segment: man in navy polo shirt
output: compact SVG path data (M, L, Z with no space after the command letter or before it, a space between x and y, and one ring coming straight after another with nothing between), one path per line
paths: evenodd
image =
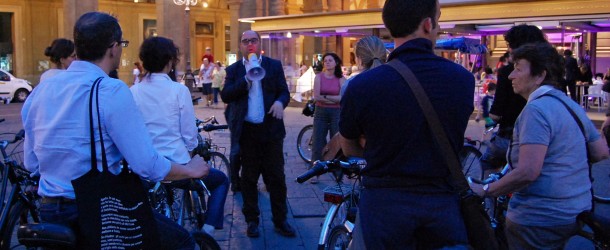
M352 79L341 102L340 132L343 137L342 148L347 155L362 155L369 165L363 170L363 184L365 188L362 192L359 207L360 224L367 249L387 249L391 248L412 249L418 248L433 249L449 246L464 246L468 244L464 223L460 213L459 198L449 184L450 176L447 165L431 130L412 92L399 73L389 66L385 65L368 71ZM383 10L383 22L394 38L395 48L388 60L396 59L404 63L412 70L424 89L437 113L454 151L459 152L463 143L463 136L473 107L474 77L461 66L434 54L433 50L439 28L440 6L438 0L386 0ZM360 135L366 138L366 149L362 148L358 142Z

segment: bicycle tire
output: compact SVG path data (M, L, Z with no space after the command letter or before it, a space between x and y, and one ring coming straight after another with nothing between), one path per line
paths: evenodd
M479 179L483 179L483 173L480 161L482 154L477 148L471 145L464 145L462 149L459 154L459 158L462 166L462 170L465 176L474 178Z
M18 242L17 235L17 229L20 225L35 222L35 221L32 217L29 209L23 201L17 201L11 208L8 215L7 219L7 223L2 231L2 240L0 243L0 250L6 250L13 249L16 247L22 245Z
M193 237L196 242L199 246L201 250L219 250L221 249L219 245L215 239L210 235L202 231L197 231L192 234Z
M210 161L211 167L212 167L221 171L227 175L228 177L229 175L229 162L225 155L219 152L214 151L216 152L210 152Z
M313 125L308 125L304 127L303 127L299 133L297 139L297 150L299 155L306 163L310 164L312 160L313 135Z
M325 247L325 249L340 249L344 250L347 249L352 239L351 233L342 225L339 225L332 228L329 234L328 240L328 244Z

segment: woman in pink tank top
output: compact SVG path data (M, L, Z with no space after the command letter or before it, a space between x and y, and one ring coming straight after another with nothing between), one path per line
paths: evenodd
M342 62L338 55L334 53L326 53L323 57L324 70L314 78L314 98L316 101L316 107L314 115L313 147L312 151L312 162L321 159L323 147L327 144L326 139L330 131L330 138L339 131L338 123L340 112L340 102L341 98L340 91L341 87L345 81L341 70ZM312 183L316 183L318 179L312 179Z

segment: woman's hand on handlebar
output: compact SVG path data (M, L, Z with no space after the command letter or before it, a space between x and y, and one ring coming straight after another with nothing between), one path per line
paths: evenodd
M486 192L483 189L483 185L472 182L470 183L469 184L470 188L479 196L481 197L485 197L486 196Z
M190 178L200 178L204 177L208 175L210 170L210 166L206 163L202 157L198 155L195 155L186 165L186 167L192 170L193 174Z

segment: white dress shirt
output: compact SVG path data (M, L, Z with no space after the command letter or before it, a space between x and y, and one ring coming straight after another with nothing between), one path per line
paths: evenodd
M147 128L152 138L154 146L159 153L167 158L171 161L180 164L187 164L190 160L189 151L192 151L197 145L197 128L195 122L195 116L190 93L187 87L171 80L167 74L159 73L153 73L149 76L145 76L140 83L131 87L131 91L137 105L143 116Z
M258 81L251 81L251 86L249 90L248 97L248 110L245 119L245 121L256 124L261 124L264 120L264 105L262 89L262 84L260 80ZM243 58L243 62L244 66L247 63L246 58ZM259 59L262 66L262 55Z
M29 171L40 174L39 194L44 197L65 197L74 199L75 195L71 181L83 175L91 170L90 134L89 125L89 96L92 84L99 77L104 77L99 86L99 106L103 137L110 171L116 174L120 173L120 162L123 157L129 162L131 170L145 179L156 181L162 180L170 171L170 161L158 154L154 149L142 117L126 84L119 80L110 78L103 70L96 65L85 61L73 61L67 70L40 83L33 91L26 101L22 109L22 118L26 136L24 142L24 165ZM94 108L94 127L97 151L98 170L102 170L100 140L98 132L97 113Z

